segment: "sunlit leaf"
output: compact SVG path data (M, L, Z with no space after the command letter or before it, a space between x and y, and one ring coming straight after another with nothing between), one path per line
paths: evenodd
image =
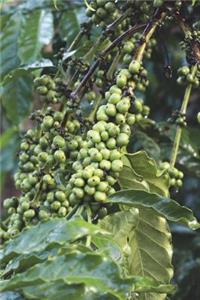
M189 208L182 206L177 202L169 198L157 195L158 194L149 193L144 191L134 190L123 190L111 195L108 200L113 203L126 205L132 207L139 207L151 208L161 216L173 222L182 224L187 226L192 229L196 229L200 228L200 225L197 220L194 216L192 211Z

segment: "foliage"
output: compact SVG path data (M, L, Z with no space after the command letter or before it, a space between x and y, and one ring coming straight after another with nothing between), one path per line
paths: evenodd
M1 279L0 296L6 300L44 299L130 300L199 299L200 293L198 286L199 268L199 239L198 235L200 211L198 199L199 190L200 144L198 124L196 116L199 109L197 105L200 75L198 50L200 43L198 13L200 6L199 1L153 1L117 1L92 0L88 1L72 1L28 0L13 4L5 2L2 6L0 43L1 59L1 83L0 87L3 133L0 139L1 147L1 188L5 189L4 180L15 172L15 185L22 195L4 200L5 214L0 233L3 243L0 253L1 263ZM191 103L188 110L186 123L186 109L190 99ZM195 195L195 201L190 201L191 195ZM188 243L183 242L182 238L187 238ZM183 186L183 172L186 179ZM168 50L170 50L171 63L169 59ZM194 209L196 218L190 208Z

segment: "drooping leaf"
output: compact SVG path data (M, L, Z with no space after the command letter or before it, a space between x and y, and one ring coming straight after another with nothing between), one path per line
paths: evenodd
M161 195L168 196L168 182L164 174L160 172L158 167L156 163L153 159L149 157L145 151L140 151L133 154L127 154L126 156L128 159L132 168L137 175L141 177L145 181L146 181L149 187L149 191L153 193L157 193Z
M157 195L158 194L149 193L144 191L134 190L123 190L113 194L109 197L108 201L114 203L126 205L132 207L144 207L153 209L156 213L170 221L182 224L187 226L192 229L196 229L200 228L200 225L194 216L192 211L186 207L182 206L177 202L169 198Z
M19 41L19 55L22 64L33 62L40 57L40 52L43 45L48 45L51 40L53 36L53 17L51 11L39 10L35 10L30 15L29 13L24 21Z
M39 223L35 226L26 229L18 236L14 239L8 242L1 251L1 255L2 263L6 263L11 259L16 256L24 254L30 254L44 250L44 249L53 247L56 244L63 245L70 241L73 241L80 238L88 235L92 235L96 234L102 230L98 226L90 224L81 219L76 219L69 221L61 219L53 219L43 223ZM105 234L105 232L101 232Z
M0 140L0 150L1 150L7 146L11 139L15 134L15 133L19 131L17 129L16 127L12 127L10 128L9 128L1 135Z
M2 84L1 91L1 97L3 106L6 112L6 116L12 123L16 125L20 123L29 113L31 108L32 96L32 79L28 72L23 70L15 70L8 75L5 79Z
M20 138L18 133L16 132L14 133L13 131L13 135L9 137L11 138L8 141L7 139L6 145L2 143L3 149L1 149L0 158L1 173L2 172L7 172L13 170L15 170L17 167L17 153L19 149L20 142Z
M132 209L128 211L122 211L106 217L101 221L100 225L108 231L112 232L114 239L120 246L123 250L124 256L123 262L125 271L128 275L146 276L153 279L161 282L164 284L163 289L154 289L151 280L143 284L139 283L140 287L135 289L139 292L150 292L150 294L141 294L139 299L156 299L160 300L165 298L162 294L167 293L175 288L166 286L169 282L173 274L173 269L171 263L172 253L171 238L166 221L162 218L156 215L152 210L142 208L140 209ZM153 292L162 293L159 295L154 296Z
M17 41L19 37L20 32L20 28L23 17L20 12L17 12L11 16L7 21L4 29L0 36L0 45L1 61L0 76L3 80L3 77L9 73L10 71L19 66L20 62L18 55L18 46Z

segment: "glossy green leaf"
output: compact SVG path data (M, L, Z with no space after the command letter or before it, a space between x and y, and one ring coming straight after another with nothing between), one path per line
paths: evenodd
M59 29L61 36L67 43L67 48L69 45L73 40L73 39L78 33L80 29L80 25L85 19L85 11L78 7L74 9L75 8L70 7L63 13L59 24Z
M54 247L55 244L61 245L65 245L67 242L74 241L82 237L89 235L94 235L100 232L107 234L101 230L98 226L88 223L81 219L76 219L68 221L63 219L53 219L43 223L39 223L35 226L26 229L18 236L14 239L5 244L4 248L1 252L2 263L7 263L11 259L16 256L24 254L31 254L34 252L38 252L48 248Z
M117 192L109 197L108 201L113 203L126 205L132 207L144 207L153 209L159 215L164 217L170 221L188 226L189 228L194 229L200 228L200 225L197 220L194 216L191 210L186 207L182 206L177 202L169 198L157 195L158 194L149 193L144 191L134 190L123 190L118 192Z
M99 234L98 235L94 235L92 238L92 242L97 248L98 253L104 253L109 256L113 258L115 260L119 259L121 255L121 250L117 243L111 237L106 237L105 235Z
M28 286L39 285L48 282L54 282L58 280L63 280L67 283L77 284L82 283L90 287L96 288L102 292L109 293L117 297L122 300L126 300L126 294L131 290L133 283L133 279L122 279L120 276L120 272L117 264L107 257L96 254L82 253L76 252L64 256L50 257L44 262L35 266L23 273L13 276L12 278L1 283L0 291L14 290Z
M138 173L138 176L142 177L143 180L146 181L149 187L149 191L155 193L157 193L161 195L168 196L168 182L163 174L160 172L155 160L149 157L145 151L140 151L133 154L127 154L126 156L128 159L132 168L137 175Z
M131 140L128 147L128 151L131 153L133 153L142 149L146 151L148 154L150 156L157 161L158 160L159 160L161 152L160 145L157 144L153 138L146 134L146 133L139 130L137 130L133 135L131 138Z
M48 45L51 40L53 36L53 17L51 11L40 10L36 10L29 14L28 14L24 22L21 33L19 41L19 55L22 65L29 62L33 62L40 56L40 52L43 45Z
M35 286L29 287L25 287L23 290L24 295L29 299L33 299L54 300L68 300L66 299L75 300L115 300L120 298L114 296L110 294L105 294L103 291L102 293L95 288L91 287L88 287L83 284L68 284L66 283L62 280L51 283L47 283L39 285L36 290Z
M65 38L65 40L71 42L72 38L78 33L80 29L80 25L78 21L77 17L74 10L70 9L69 11L65 12L64 13L60 21L60 33L63 38ZM68 22L65 21L68 20Z
M147 182L143 179L143 177L137 174L132 167L130 162L127 156L123 156L123 165L124 163L123 169L120 173L118 180L121 187L121 188L125 189L129 189L142 190L149 191L149 186Z
M0 299L3 300L25 300L24 297L22 297L19 293L11 292L2 292L4 293L0 293Z
M128 211L122 211L106 217L100 223L103 228L113 233L114 239L120 246L123 250L124 257L123 260L124 268L127 275L133 275L150 277L145 281L143 278L142 282L138 282L138 289L136 283L136 290L139 292L150 292L150 294L144 294L145 299L154 299L152 292L163 293L173 292L174 287L168 285L169 282L173 274L173 269L171 263L172 254L171 237L166 221L162 218L156 215L152 210L143 208L139 209L132 209ZM162 282L163 283L159 286L154 287L154 280ZM156 295L155 299L162 299L162 295ZM140 295L139 299L143 299L143 295Z
M23 254L15 257L9 261L5 268L2 272L2 275L3 279L6 275L6 277L13 273L13 272L18 273L28 269L33 266L37 264L42 262L48 258L48 256L52 256L57 254L58 250L58 246L56 244L55 247L52 249L39 251L35 253L34 252L30 254Z
M4 108L6 112L7 117L12 123L17 125L19 123L29 114L31 108L32 98L32 79L27 71L20 70L16 70L10 73L5 79L2 84L1 95L2 103Z

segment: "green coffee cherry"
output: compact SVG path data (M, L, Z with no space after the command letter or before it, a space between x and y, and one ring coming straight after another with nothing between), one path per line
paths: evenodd
M87 194L92 196L93 195L94 195L96 190L95 187L89 186L90 185L85 185L84 190L86 193Z
M104 181L102 181L98 184L97 189L98 191L105 192L108 190L109 186L108 182Z
M100 168L104 170L109 171L111 168L111 162L109 160L105 160L105 159L101 161L100 164Z
M47 220L49 217L49 213L48 212L44 210L40 210L39 213L39 218L42 220Z
M45 116L43 120L43 121L42 125L45 130L49 130L53 125L54 121L53 117L49 116Z
M40 152L38 156L39 161L43 162L43 163L47 162L48 158L48 153L46 152Z
M64 151L60 150L56 150L58 151L55 151L54 156L56 162L63 163L66 161L66 157Z
M55 184L55 182L51 175L47 174L43 176L43 182L47 184L49 186L54 186Z
M105 202L107 198L106 195L106 193L98 191L96 193L95 191L94 197L97 202Z
M92 187L93 187L99 184L100 182L100 178L97 176L92 176L92 177L88 179L88 185Z
M99 169L95 169L93 173L95 177L96 176L100 178L101 178L105 175L104 174L103 170Z
M116 105L114 104L117 104L121 99L121 95L118 93L114 93L109 97L108 102L108 103Z
M121 158L121 154L118 150L114 149L116 150L112 150L110 153L110 159L111 161L120 159Z
M54 137L53 141L53 145L54 145L59 148L64 148L65 146L65 139L61 136L58 135Z
M106 105L105 112L108 116L113 117L116 115L116 108L114 104L109 103Z
M109 139L106 143L107 148L110 149L110 150L115 148L116 146L116 139L114 138L109 138Z
M32 209L28 209L30 210L25 211L23 216L24 216L25 219L32 219L35 215L35 211Z
M62 191L56 191L55 193L55 197L58 201L63 202L66 200L66 196L64 192Z
M84 196L84 190L80 188L76 188L78 187L75 188L74 187L72 191L77 199L82 199Z
M127 145L129 142L129 136L125 133L120 133L118 137L117 138L117 145L120 147L127 146Z
M139 62L138 61L134 61L134 59L129 65L129 69L130 73L134 74L138 74L141 66Z
M128 41L124 44L124 45L123 49L125 53L131 54L134 48L134 44L132 42Z
M127 120L127 124L130 126L134 125L136 121L136 119L135 114L129 114Z
M121 160L117 159L115 160L113 160L111 166L112 171L115 172L121 172L123 168L123 162Z
M119 88L123 88L126 87L127 82L127 78L126 75L122 74L119 74L117 77L116 83L117 81L117 85Z
M54 201L51 205L51 209L54 211L58 211L61 206L61 203L58 201Z
M124 115L120 113L117 113L116 115L116 119L115 119L117 124L124 124L126 121L126 119Z
M59 208L58 213L59 217L65 217L67 214L67 208L63 206Z
M77 187L83 187L85 185L85 181L81 178L77 178L76 180L75 178L74 185Z

